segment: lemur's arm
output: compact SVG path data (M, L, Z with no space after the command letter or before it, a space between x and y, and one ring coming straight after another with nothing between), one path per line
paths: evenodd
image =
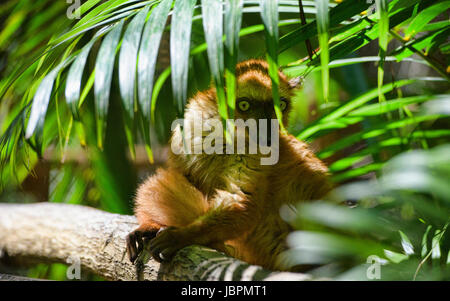
M247 231L251 230L252 225L256 224L255 220L258 216L257 211L252 202L247 199L247 196L242 193L232 193L219 190L211 201L213 208L190 224L183 227L170 227L160 232L154 239L150 241L150 249L153 257L157 260L164 260L169 259L180 249L189 245L196 244L209 246L221 249L221 245L226 241L244 235Z

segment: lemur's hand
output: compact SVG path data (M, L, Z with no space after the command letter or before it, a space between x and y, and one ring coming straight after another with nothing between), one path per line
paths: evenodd
M173 227L167 227L169 228L162 229L157 233L156 237L151 240L149 244L151 254L155 260L159 262L164 261L169 261L174 255L177 251L186 246L192 244L186 236L180 229Z
M157 230L153 230L145 231L138 229L135 230L128 235L126 239L127 247L127 251L130 260L133 264L137 258L142 251L144 246L144 242L145 242L155 237L158 231Z

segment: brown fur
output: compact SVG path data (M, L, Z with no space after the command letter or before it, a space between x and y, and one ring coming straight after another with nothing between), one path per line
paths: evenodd
M135 212L140 224L140 231L153 231L163 227L172 226L165 235L157 236L154 240L154 245L158 252L170 248L166 255L189 244L201 244L216 247L229 254L245 261L272 269L282 269L286 268L277 259L278 255L286 249L285 239L291 228L279 215L279 210L282 205L321 198L331 189L328 179L326 166L310 151L305 143L299 141L293 136L280 134L279 161L274 165L260 165L260 155L196 154L170 154L168 170L161 169L141 185L137 193ZM238 64L237 69L238 97L246 97L265 102L271 101L271 84L266 62L258 60L251 60ZM188 103L185 114L185 119L193 121L200 116L204 118L219 118L216 101L215 90L211 88L194 96ZM280 95L290 100L293 91L285 77L280 71ZM172 141L180 151L183 147L181 131L178 129L173 132ZM237 113L235 118L252 118L243 114ZM194 137L186 136L187 143L193 143ZM283 119L287 122L287 111Z

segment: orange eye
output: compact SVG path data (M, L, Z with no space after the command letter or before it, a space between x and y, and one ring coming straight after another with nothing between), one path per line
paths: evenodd
M238 106L240 110L244 112L245 111L246 111L250 108L250 104L249 102L245 100L242 100L238 102Z

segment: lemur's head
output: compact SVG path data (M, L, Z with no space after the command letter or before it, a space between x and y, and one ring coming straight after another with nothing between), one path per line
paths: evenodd
M258 60L252 59L237 64L236 69L236 103L234 114L234 120L237 131L236 140L243 136L246 142L253 140L268 146L272 145L272 136L276 140L273 128L272 121L277 119L274 107L272 92L272 83L268 69L268 63L263 60ZM220 117L218 110L216 90L212 88L202 92L198 92L189 102L185 114L185 118L194 124L197 120L202 119L198 124L204 124L211 125L206 128L202 128L202 137L214 131L217 126L221 126ZM280 98L280 106L283 116L283 125L288 126L288 117L291 106L291 100L295 89L301 84L298 78L289 80L282 72L278 71L279 85L278 90ZM218 131L217 134L223 134L223 131ZM278 127L278 121L273 124ZM260 126L265 124L265 128ZM243 121L243 124L237 121ZM276 135L279 135L278 129Z
M237 89L235 119L244 119L242 120L254 119L258 120L265 119L269 121L277 118L275 113L272 92L272 83L268 69L268 63L263 60L248 60L238 64L236 67ZM278 72L279 80L279 84L280 108L283 114L283 124L287 127L288 119L288 115L291 108L291 99L293 95L293 91L298 87L300 82L297 78L290 80L280 71Z

